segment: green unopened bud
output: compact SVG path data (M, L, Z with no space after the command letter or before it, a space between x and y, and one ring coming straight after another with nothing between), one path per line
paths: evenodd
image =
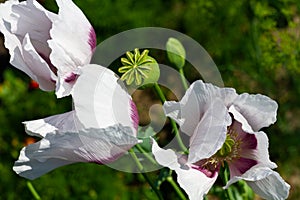
M180 41L174 38L169 38L166 44L167 54L170 61L173 64L179 69L183 68L185 64L186 54L185 50L183 46Z
M131 52L126 52L126 58L121 58L121 63L124 65L118 69L119 72L124 74L121 76L121 80L126 82L127 85L133 85L138 87L149 84L157 82L159 78L160 74L159 66L155 59L151 57L148 55L149 51L150 50L144 50L141 54L138 49L135 49L133 53Z

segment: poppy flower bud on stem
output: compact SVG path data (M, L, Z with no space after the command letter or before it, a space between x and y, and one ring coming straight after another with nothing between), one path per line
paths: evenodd
M121 80L126 82L127 85L131 85L139 87L142 86L155 83L158 81L160 74L159 66L156 60L148 55L149 51L150 50L144 50L141 54L139 50L139 49L136 48L133 53L128 51L127 53L126 51L126 58L121 58L121 61L123 66L118 69L119 72L124 74L121 76Z

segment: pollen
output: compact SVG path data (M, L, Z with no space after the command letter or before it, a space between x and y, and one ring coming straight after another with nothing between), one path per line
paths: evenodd
M216 154L206 160L202 165L203 168L210 170L214 170L218 168L220 166L224 166L225 162L229 163L234 160L240 158L241 146L242 142L240 138L239 139L238 134L235 130L230 127L228 127L225 141L222 147L218 150Z

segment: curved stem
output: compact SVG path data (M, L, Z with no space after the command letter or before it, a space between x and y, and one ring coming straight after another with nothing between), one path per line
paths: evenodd
M187 200L187 199L184 194L183 194L181 190L173 179L172 176L168 176L166 180L170 183L175 190L178 195L179 196L181 200Z
M154 86L155 90L159 97L162 103L164 103L166 100L166 98L159 85L157 84L159 83L155 83Z
M176 123L173 119L169 118L170 120L171 125L175 133L175 136L179 145L181 149L184 153L188 153L188 150L184 144L180 136L179 131L177 127Z
M30 191L35 199L37 200L41 200L41 199L39 195L30 181L27 181L27 186Z
M182 68L179 69L180 76L184 89L187 90L188 89L188 85L185 77L184 72Z
M151 187L152 189L156 194L159 200L163 200L163 197L161 193L158 189L152 182L148 176L144 171L144 167L143 166L140 162L133 149L130 149L129 152L130 153L138 168L141 173L145 179Z
M170 122L175 134L175 136L180 147L182 151L184 151L186 154L188 151L181 138L179 132L178 128L175 121L173 119L169 118ZM163 104L166 100L166 98L159 85L157 84L159 83L155 83L154 86L154 88L160 99L162 103Z
M135 146L138 150L139 151L142 153L143 153L144 156L153 164L157 165L157 163L153 157L149 155L149 153L144 150L139 144L136 144Z

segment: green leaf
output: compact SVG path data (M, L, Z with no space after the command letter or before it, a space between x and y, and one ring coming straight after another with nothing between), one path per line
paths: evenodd
M185 64L186 54L185 50L183 46L180 41L174 38L169 38L166 44L167 54L170 61L173 64L179 69L183 68Z

